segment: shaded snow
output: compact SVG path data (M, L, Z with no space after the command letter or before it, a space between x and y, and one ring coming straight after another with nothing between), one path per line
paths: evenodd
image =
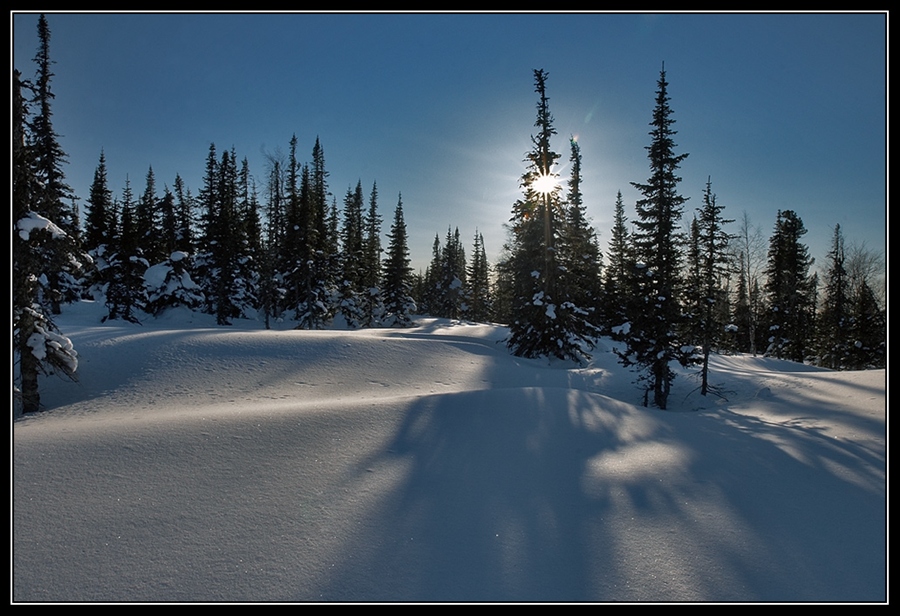
M211 316L181 311L139 325L100 321L104 309L86 302L70 308L56 320L80 354L79 383L42 379L44 413L13 421L13 601L747 601L886 601L886 371L833 372L771 359L745 356L711 357L711 380L728 398L700 397L697 378L678 373L666 412L641 406L633 375L617 364L611 341L602 340L588 366L511 357L503 343L504 327L421 318L409 329L297 331L288 322L269 332L251 320L216 328Z

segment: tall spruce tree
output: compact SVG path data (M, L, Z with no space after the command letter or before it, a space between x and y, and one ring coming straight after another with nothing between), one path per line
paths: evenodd
M363 208L364 200L361 181L358 181L355 190L349 187L344 199L343 224L341 231L342 250L341 254L342 276L340 284L340 300L339 309L349 326L354 328L361 327L364 320L363 311L364 263L365 253Z
M379 322L383 312L383 299L381 285L381 255L382 251L381 238L382 219L378 211L377 194L377 183L374 181L369 199L369 206L363 222L365 231L363 246L362 281L363 292L362 313L363 325L367 327L374 326Z
M558 249L560 285L560 296L567 298L558 317L570 319L569 328L585 339L596 338L601 332L599 325L601 320L598 309L601 301L602 285L601 255L597 235L588 218L581 188L582 176L582 158L580 146L575 138L570 137L570 177L568 181L563 221Z
M542 69L534 69L535 91L538 95L536 127L538 133L532 136L533 149L526 154L526 170L519 182L524 196L514 204L510 224L511 238L507 263L511 277L513 298L510 313L508 346L513 354L526 357L551 357L579 361L585 360L592 343L580 326L585 321L560 280L560 266L557 243L565 223L559 179L553 168L561 155L551 149L550 139L556 134L546 92L547 72Z
M116 222L114 217L112 192L109 188L105 158L102 150L90 189L88 200L88 210L85 220L85 231L83 235L83 243L92 262L86 283L86 294L90 297L96 296L103 285L104 273L109 261L111 244Z
M694 343L700 347L702 353L701 370L701 394L706 395L711 389L709 382L709 357L713 348L718 348L725 338L725 319L728 314L725 284L731 271L731 260L727 248L733 236L725 231L725 225L734 221L725 219L722 214L724 207L717 203L716 196L712 191L711 179L708 179L703 195L703 203L697 219L699 256L699 283L696 288L696 298L699 309L696 314L699 337Z
M46 245L41 274L39 278L41 286L41 300L48 305L52 314L60 314L62 304L77 299L80 291L78 282L84 265L88 259L80 247L80 223L77 210L74 205L76 197L66 182L63 167L67 157L60 144L52 122L52 102L55 97L51 89L51 80L54 75L51 69L53 62L49 54L50 30L45 16L41 13L38 23L39 48L34 60L37 65L37 72L33 88L33 102L37 110L30 121L31 129L29 139L36 184L32 200L32 211L51 221L64 233L65 241L54 242Z
M634 259L621 190L617 192L614 210L613 225L608 245L606 266L603 271L603 292L602 309L605 331L611 334L626 322L626 303L629 298L629 287L631 276L634 270Z
M215 224L218 195L218 153L214 143L210 143L207 153L202 185L197 195L197 204L199 212L200 226L199 235L197 239L197 254L194 262L196 276L196 280L204 291L205 297L204 311L210 314L215 314L215 297L212 291L215 285L215 266L212 260L212 253L214 249L216 229Z
M35 166L35 152L28 133L28 104L23 90L31 86L21 78L19 70L13 70L12 121L12 312L14 369L13 374L13 391L20 397L22 412L29 413L40 410L40 395L38 379L43 374L56 373L74 378L77 370L77 354L71 343L54 324L52 318L40 301L39 278L43 271L45 257L58 241L69 241L60 227L36 211L41 188Z
M800 240L807 231L798 215L792 209L777 212L775 230L770 240L765 289L768 300L768 340L767 355L799 362L805 361L810 350L815 303L814 298L815 287L809 271L814 262L806 246Z
M241 276L242 247L243 243L242 222L239 215L238 168L234 148L223 153L219 167L218 184L218 208L215 228L216 240L213 250L213 261L217 274L217 283L215 287L216 311L217 322L221 325L230 325L232 319L244 316L245 309L252 305L252 300L248 299L244 281Z
M619 355L625 366L637 366L642 372L639 377L647 394L652 393L652 403L661 409L666 409L668 398L675 375L671 367L673 360L686 365L691 357L683 352L679 332L681 316L681 240L678 230L686 198L679 194L677 188L680 181L677 171L687 154L676 154L672 112L664 67L657 82L656 99L650 133L651 143L647 148L651 175L646 183L631 183L644 196L636 202L637 216L633 235L636 263L634 298L626 342L627 350Z
M288 256L284 261L284 277L290 292L290 302L300 329L320 329L333 316L340 276L338 217L336 202L329 216L327 204L327 173L324 167L324 153L318 138L313 149L311 165L305 164L301 167L296 157L296 135L291 141L287 179L287 207L284 252Z
M411 273L406 223L403 218L402 194L398 199L390 232L388 237L389 241L384 266L383 280L384 288L384 305L385 309L384 322L385 326L404 327L411 325L412 317L416 310L415 303L411 295Z
M849 337L850 323L849 281L845 264L846 258L843 235L839 223L834 229L831 249L827 255L824 296L820 317L817 322L818 364L833 369L841 369L848 364L850 349L854 341Z

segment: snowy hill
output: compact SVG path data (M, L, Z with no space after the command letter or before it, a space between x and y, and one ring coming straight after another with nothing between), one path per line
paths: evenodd
M13 420L12 600L16 602L73 601L563 601L886 602L886 371L833 372L770 359L741 356L715 357L710 381L724 390L727 399L699 396L695 377L681 373L676 380L669 412L642 407L631 375L603 345L587 367L511 357L504 344L505 328L421 318L409 329L299 331L286 324L270 331L249 320L224 329L203 314L177 313L141 324L100 323L98 307L86 302L67 309L57 322L79 352L79 383L42 379L42 400L49 412Z

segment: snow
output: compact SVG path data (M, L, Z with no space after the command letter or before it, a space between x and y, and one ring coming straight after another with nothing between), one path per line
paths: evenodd
M268 331L255 321L236 320L233 327L215 327L213 317L181 310L139 324L100 321L104 307L86 301L66 309L56 322L78 350L80 380L41 379L43 412L12 421L12 601L17 602L887 602L886 371L835 372L756 356L712 356L709 381L726 397L699 396L697 377L678 372L667 411L643 407L634 375L617 364L612 340L601 340L587 366L513 357L504 346L504 327L418 317L411 328L301 331L287 321Z
M53 238L58 239L66 236L66 233L54 223L48 219L34 212L29 212L26 216L18 220L16 224L19 231L20 238L27 241L29 239L32 232L45 230L49 232Z

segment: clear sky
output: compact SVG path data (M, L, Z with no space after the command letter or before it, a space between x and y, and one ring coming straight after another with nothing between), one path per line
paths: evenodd
M681 168L680 193L688 197L686 221L700 204L707 176L727 218L741 219L745 211L769 239L778 210L796 210L808 230L805 240L818 264L824 263L835 224L841 224L846 242L885 252L887 222L887 13L551 14L250 14L49 13L54 129L67 156L66 179L84 204L101 151L105 153L111 190L119 197L127 175L138 195L152 166L159 192L179 174L195 196L199 190L210 142L245 159L262 189L269 156L286 153L292 135L297 134L299 160L308 162L317 136L323 146L330 189L341 206L346 190L361 181L366 197L376 181L385 234L401 192L415 269L427 267L435 234L443 241L449 227L459 228L469 256L476 229L484 235L489 260L495 260L506 237L504 227L516 199L536 116L533 69L545 68L550 108L558 134L551 146L568 161L570 136L577 136L582 149L585 205L606 251L616 194L621 189L629 218L639 195L630 185L649 178L646 149L659 71L665 62L678 153L690 153ZM11 13L13 67L34 76L38 13Z

